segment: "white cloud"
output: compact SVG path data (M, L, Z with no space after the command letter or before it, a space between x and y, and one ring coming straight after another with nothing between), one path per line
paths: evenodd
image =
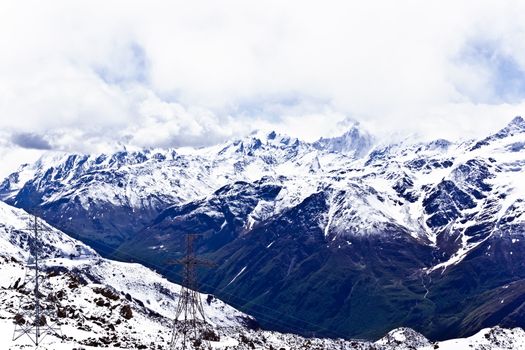
M80 151L101 151L121 142L137 146L207 145L258 128L272 128L309 139L339 133L340 123L350 116L380 136L404 129L431 137L479 136L498 128L523 111L524 103L520 72L525 70L525 4L517 1L451 1L429 2L414 1L286 1L88 1L74 2L65 1L3 1L0 16L0 128L9 133L45 135L45 140L58 149ZM494 69L494 57L513 64L513 88L507 88L504 69ZM470 50L474 45L481 45L481 51Z

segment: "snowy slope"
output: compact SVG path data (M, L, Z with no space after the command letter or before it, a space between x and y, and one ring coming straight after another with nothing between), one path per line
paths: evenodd
M158 274L140 265L119 262L103 259L91 249L44 223L41 238L43 249L44 264L48 273L51 288L58 299L59 309L63 311L63 316L59 319L63 334L67 336L64 340L70 346L76 343L95 346L110 341L125 348L154 344L167 344L170 338L170 325L173 318L180 287L168 281ZM10 321L11 326L7 327L12 332L14 328L12 321L18 306L17 300L24 297L21 286L24 279L24 263L28 257L28 241L27 232L19 230L30 226L32 217L22 210L0 203L0 238L1 252L0 297L2 301L2 318ZM239 312L213 297L203 304L209 321L215 328L219 334L236 330L248 330L247 326L256 323L252 318ZM128 319L122 316L123 311L129 306L132 316ZM207 296L203 294L202 298L206 300Z

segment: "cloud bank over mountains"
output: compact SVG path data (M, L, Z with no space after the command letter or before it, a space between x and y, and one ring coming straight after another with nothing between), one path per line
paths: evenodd
M446 1L435 3L412 1L371 1L366 3L334 1L320 3L228 1L136 1L87 1L73 4L67 1L5 1L0 12L0 126L9 147L97 152L123 144L140 147L205 146L257 129L273 129L309 140L337 134L350 117L381 137L402 130L429 138L483 135L504 125L525 106L525 22L519 17L525 10L525 4L517 1Z

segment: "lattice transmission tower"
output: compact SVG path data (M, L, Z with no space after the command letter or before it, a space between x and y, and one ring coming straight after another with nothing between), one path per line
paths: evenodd
M196 257L193 245L194 241L198 235L194 234L186 234L186 256L171 263L183 266L183 280L179 299L173 324L172 337L170 345L170 350L211 349L210 342L203 338L203 332L210 330L210 326L207 322L199 292L197 291L196 270L198 266L215 267L214 263Z
M56 310L54 301L50 300L51 291L44 271L42 270L43 264L40 254L42 250L42 245L40 241L40 232L50 231L39 225L38 218L34 216L32 227L19 231L29 231L28 240L30 255L26 264L26 271L24 281L20 288L23 292L24 296L21 298L19 310L15 317L15 329L13 335L13 342L25 335L26 335L37 347L46 335L53 334L61 337L60 327L56 323Z

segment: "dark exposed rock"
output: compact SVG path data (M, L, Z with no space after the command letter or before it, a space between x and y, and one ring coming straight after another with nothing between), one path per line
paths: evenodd
M22 325L26 323L25 319L24 318L21 314L16 314L14 318L14 320L15 324Z
M128 305L123 305L120 311L120 315L124 318L128 320L132 318L133 317L133 313L131 307Z
M98 287L93 288L93 290L95 293L100 294L109 299L115 301L119 299L119 297L118 293L114 291L107 287L102 288Z

